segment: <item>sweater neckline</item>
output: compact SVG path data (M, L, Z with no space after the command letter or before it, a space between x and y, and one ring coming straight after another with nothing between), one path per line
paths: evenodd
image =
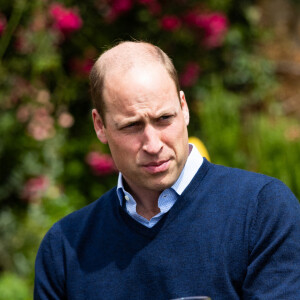
M188 201L194 199L193 195L197 189L201 184L204 178L212 164L204 158L203 163L190 183L186 188L182 194L177 200L171 209L159 220L157 224L150 228L146 227L135 220L126 212L124 208L120 206L119 200L117 196L117 192L115 189L114 205L114 209L118 211L122 219L130 229L134 231L138 234L150 239L153 239L163 227L166 227L177 215L183 206L188 204Z

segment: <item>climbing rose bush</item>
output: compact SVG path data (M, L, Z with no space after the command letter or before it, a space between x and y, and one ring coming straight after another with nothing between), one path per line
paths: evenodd
M7 24L6 17L0 13L0 36L3 34L6 28L6 22Z
M61 4L59 3L53 3L50 7L49 11L54 23L53 22L54 27L61 31L62 33L66 34L79 30L82 26L82 20L79 14L77 9L73 8L67 8Z
M88 77L91 67L100 54L118 41L132 39L149 41L159 46L171 57L179 74L180 86L184 90L192 117L189 126L189 135L207 137L204 141L213 162L217 161L218 155L229 164L240 163L247 155L247 145L251 145L243 140L244 136L232 136L239 133L235 112L246 111L259 107L266 107L260 103L266 95L272 72L254 53L252 47L259 31L248 18L247 7L254 9L248 0L240 6L236 1L136 0L94 0L90 1L60 0L9 1L1 0L0 17L0 177L0 285L6 287L4 274L18 274L9 278L18 278L32 291L34 271L34 259L41 239L52 224L65 215L90 203L116 184L118 174L107 145L100 144L94 132L92 121ZM286 129L284 138L296 144L299 138L299 127L293 125ZM17 297L11 287L11 299L32 299L32 293ZM246 152L230 150L242 144ZM224 118L213 115L217 112L225 114ZM231 91L237 92L239 96L231 98ZM255 166L255 160L252 156L249 160ZM235 127L231 129L227 123L233 123ZM220 108L216 105L224 100ZM248 110L249 103L255 105ZM16 279L14 286L20 286Z

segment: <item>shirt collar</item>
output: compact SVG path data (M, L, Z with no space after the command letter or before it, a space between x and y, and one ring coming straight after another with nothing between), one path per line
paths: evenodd
M190 150L190 152L188 158L184 167L180 175L176 181L171 188L180 195L181 195L193 178L202 164L203 162L203 158L197 149L193 144L189 144Z
M181 195L193 178L202 164L203 162L203 158L197 149L193 144L189 144L190 150L190 152L187 160L183 169L175 183L172 185L171 189L172 189L179 195ZM119 172L117 187L117 192L120 203L121 206L124 193L126 192L123 183L123 178L121 172Z

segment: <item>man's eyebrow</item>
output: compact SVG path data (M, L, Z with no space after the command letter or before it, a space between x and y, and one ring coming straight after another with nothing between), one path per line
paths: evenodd
M141 119L138 117L127 117L122 120L118 121L116 121L114 123L116 128L121 129L119 128L123 128L123 127L132 123L139 122Z
M155 112L155 114L154 118L158 118L163 115L173 114L177 114L178 112L178 108L177 108L173 106L171 107L165 108L161 110L157 110L159 111Z

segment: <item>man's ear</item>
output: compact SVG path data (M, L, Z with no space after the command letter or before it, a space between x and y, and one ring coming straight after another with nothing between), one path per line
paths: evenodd
M184 117L184 119L187 126L188 124L190 119L188 106L186 100L185 95L183 91L180 91L180 102Z
M101 117L96 109L93 109L92 111L92 115L94 127L96 134L98 138L101 142L105 144L107 143L106 130L103 122Z

